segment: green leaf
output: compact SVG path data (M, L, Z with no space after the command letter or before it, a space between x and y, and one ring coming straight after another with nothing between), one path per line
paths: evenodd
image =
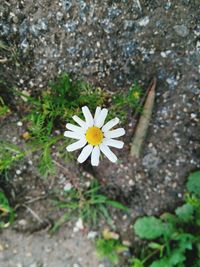
M108 259L113 265L117 265L119 261L119 257L118 255L117 248L120 244L121 243L117 240L112 239L106 240L102 238L98 238L96 242L96 248L98 256L103 259Z
M127 212L130 210L127 208L127 207L120 203L116 201L111 200L107 200L107 202L106 203L111 206L115 208L123 210Z
M180 219L184 222L188 222L192 220L193 220L193 216L194 210L192 205L188 204L184 204L183 206L177 208L175 211L176 214L179 218Z
M163 249L163 245L160 244L155 242L150 242L148 245L149 248L157 250L162 250Z
M200 197L200 170L195 172L194 172L189 175L187 185L186 185L189 192L192 193L193 193Z
M159 237L164 234L164 225L162 221L153 216L149 216L149 217L138 218L134 225L134 228L135 232L140 238L145 239L154 239Z
M55 171L55 167L50 153L50 149L48 145L46 147L45 145L43 152L42 150L42 155L40 159L39 170L42 175L47 176L49 175L47 174L54 173Z
M144 266L143 262L139 259L136 258L132 260L132 266L130 267L144 267Z
M191 234L187 233L183 233L179 234L177 233L173 238L172 236L172 240L180 242L179 243L179 248L183 251L187 249L191 250L192 249L192 245L195 240L195 236L194 236Z
M157 260L152 263L149 267L171 267L174 265L171 265L168 258L162 258L164 259Z
M172 251L172 253L169 258L169 262L172 266L176 266L176 265L184 262L186 258L184 254L184 253L185 252L180 249L176 249Z
M166 221L171 224L174 225L176 225L177 221L177 216L174 215L168 212L163 213L160 217L162 220Z

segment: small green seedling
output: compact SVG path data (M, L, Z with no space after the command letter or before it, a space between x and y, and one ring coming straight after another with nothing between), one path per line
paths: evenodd
M102 237L103 238L98 238L96 241L96 250L97 254L100 259L105 259L109 261L112 265L116 265L119 263L120 259L120 254L128 251L128 247L122 244L121 243L119 240L113 239L106 239Z
M124 92L114 93L111 99L110 112L110 116L113 117L115 116L120 118L120 119L124 124L126 121L129 110L131 110L131 112L136 112L136 111L140 112L141 110L141 99L143 95L143 93L142 89L136 81L135 81L131 87L130 87L128 92Z

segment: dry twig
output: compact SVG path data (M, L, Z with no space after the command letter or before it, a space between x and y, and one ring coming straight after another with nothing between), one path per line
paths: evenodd
M146 101L144 105L143 112L139 120L134 136L131 147L131 156L136 157L134 158L139 158L142 146L143 143L147 132L148 126L150 121L154 103L155 95L156 81L155 77L150 84L148 89L149 93L148 93Z

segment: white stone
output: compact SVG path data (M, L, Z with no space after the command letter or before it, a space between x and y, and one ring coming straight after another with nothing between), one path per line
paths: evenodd
M84 229L83 222L81 218L79 218L75 225L74 230L73 228L73 232L78 232L79 230L83 230Z
M90 231L87 236L88 239L94 239L98 234L98 233L94 231Z
M21 121L18 121L17 124L17 126L21 127L23 124Z
M66 192L72 189L72 184L69 182L70 183L66 183L64 186L64 191Z
M17 169L19 170L16 170L16 174L19 175L21 174L21 170Z
M147 16L143 18L138 21L139 26L147 26L149 22L150 21L148 16Z

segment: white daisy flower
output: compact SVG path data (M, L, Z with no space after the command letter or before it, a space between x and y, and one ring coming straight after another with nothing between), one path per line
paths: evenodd
M113 139L125 135L125 130L122 128L111 130L113 127L119 123L119 119L115 118L109 121L104 125L105 120L109 111L105 108L101 109L100 107L97 107L95 112L94 119L88 107L85 106L81 108L85 118L85 122L76 115L72 117L79 126L74 125L70 123L66 123L66 128L70 131L65 131L64 136L78 140L65 148L70 152L79 149L83 148L77 160L79 163L83 163L91 154L91 163L94 167L99 165L100 150L111 162L116 162L117 158L115 154L111 151L109 147L122 148L125 142Z

